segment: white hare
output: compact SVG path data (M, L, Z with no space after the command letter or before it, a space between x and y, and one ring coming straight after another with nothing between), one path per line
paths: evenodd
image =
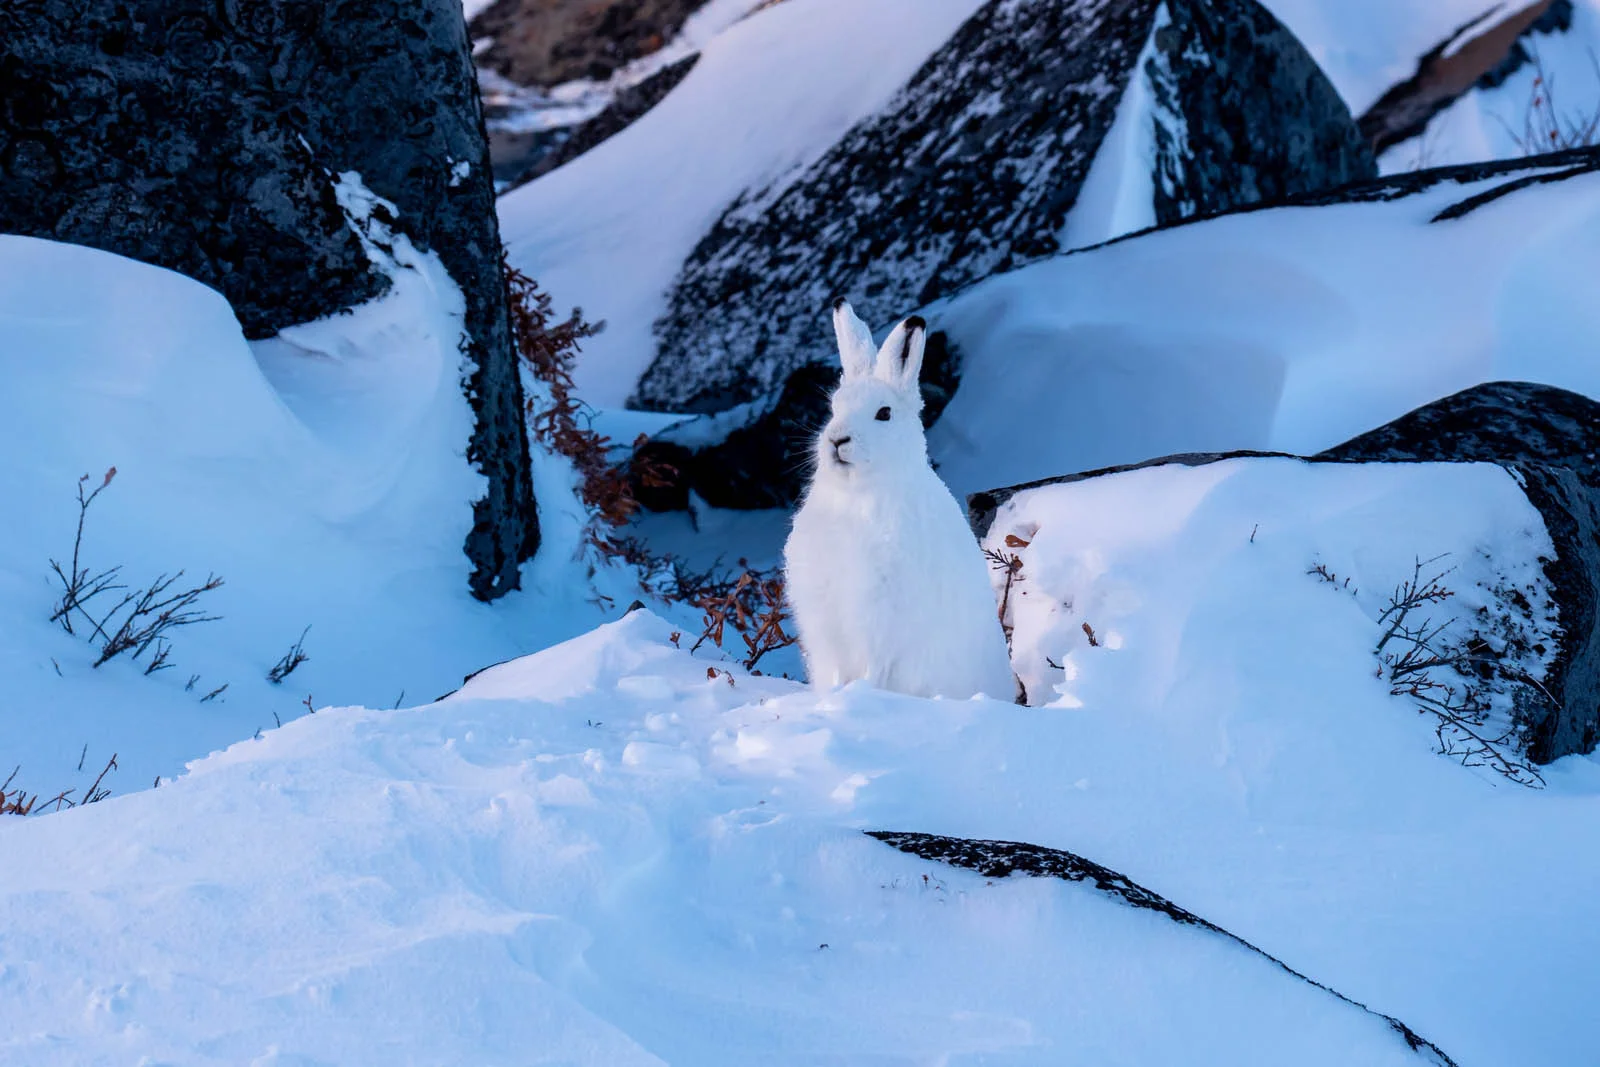
M831 399L832 417L815 442L815 471L783 551L786 585L811 683L821 689L863 679L875 687L914 695L965 698L979 693L1009 701L1017 691L985 561L958 502L930 466L920 416L922 404L918 383L925 345L926 323L914 316L897 325L879 349L868 328L841 299L833 314L844 378Z

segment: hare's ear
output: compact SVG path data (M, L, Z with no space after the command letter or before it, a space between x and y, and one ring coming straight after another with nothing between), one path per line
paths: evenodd
M926 344L926 322L919 316L911 316L896 326L886 339L877 356L875 371L879 378L896 387L913 391L917 389Z
M864 377L871 372L875 347L870 328L856 315L848 302L842 296L833 303L833 319L841 362L845 378Z

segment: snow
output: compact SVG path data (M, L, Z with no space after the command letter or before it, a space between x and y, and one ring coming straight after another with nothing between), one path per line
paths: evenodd
M1496 6L1486 0L1431 0L1427 3L1395 3L1390 0L1261 0L1306 46L1356 115L1360 115L1391 87L1413 76L1418 59L1463 25ZM1524 111L1533 94L1533 68L1527 65L1495 90L1474 89L1430 123L1427 135L1394 147L1379 160L1383 173L1527 155L1507 129L1522 134ZM1565 34L1535 34L1533 42L1573 112L1591 115L1600 107L1600 78L1592 67L1591 52L1600 48L1600 4L1593 0L1574 0L1574 26ZM1474 34L1528 6L1520 1L1505 5Z
M663 101L632 125L576 160L500 198L501 227L513 261L560 302L581 306L589 318L607 320L607 331L587 342L575 378L580 394L600 408L621 406L654 354L653 323L665 308L665 293L698 239L744 190L762 188L816 160L856 122L878 110L977 6L980 0L786 0L736 23L709 41L695 67Z
M1404 1020L1466 1067L1587 1063L1599 1041L1600 926L1588 921L1600 870L1600 758L1566 757L1530 790L1437 753L1432 724L1376 676L1377 613L1417 560L1445 554L1463 620L1504 582L1539 595L1548 534L1509 474L1494 465L1324 466L1275 459L1147 469L1021 493L1000 509L986 544L1024 561L1010 601L1016 662L1036 706L808 689L784 677L793 649L756 677L694 639L692 612L620 612L638 585L587 558L568 465L535 451L544 548L523 571L524 591L487 606L467 596L462 544L482 481L466 463L459 292L434 258L381 231L357 176L342 175L338 194L394 288L357 310L250 345L221 296L179 275L93 250L0 236L0 352L5 353L0 548L0 752L29 791L82 790L115 751L110 800L60 814L0 820L0 1063L377 1064L1412 1064L1420 1061L1386 1025L1220 938L1122 905L1082 883L984 877L905 856L861 833L876 828L1033 842L1103 862L1346 995ZM1479 380L1520 377L1600 396L1597 181L1595 175L1523 190L1449 224L1426 221L1475 189L1451 186L1388 203L1254 212L1151 234L998 275L928 310L967 359L963 385L930 438L942 474L958 493L1179 451L1248 447L1313 452ZM515 259L559 299L613 322L579 367L580 394L614 408L648 360L662 292L704 229L737 194L795 173L890 96L978 0L788 0L713 34L686 81L634 127L501 203ZM118 469L88 516L86 558L140 583L177 568L227 579L205 604L222 618L175 635L172 669L150 676L52 625L51 559L70 553L77 481ZM1271 0L1359 109L1478 5ZM702 567L720 557L771 563L785 517L697 510L650 519L649 539ZM306 625L309 661L278 687L264 674ZM597 424L622 441L662 419L607 409ZM1305 573L1316 562L1350 582L1333 586Z
M961 387L929 435L930 451L944 480L959 494L1188 451L1255 449L1311 454L1378 426L1420 405L1487 380L1527 380L1600 397L1600 317L1588 286L1600 270L1600 177L1591 175L1516 192L1453 221L1428 223L1441 209L1489 186L1448 185L1391 202L1264 210L1188 225L1033 264L987 280L924 311L934 329L945 329L965 361Z
M1113 866L1347 995L1403 1019L1465 1065L1578 1063L1600 1035L1588 998L1600 970L1600 935L1581 920L1599 872L1600 762L1572 757L1551 769L1542 792L1507 785L1433 754L1428 726L1372 679L1372 605L1305 576L1313 552L1375 591L1403 576L1413 551L1488 549L1514 575L1549 543L1506 473L1492 467L1315 468L1270 463L1141 472L1019 496L994 531L1027 530L1030 592L1071 598L1120 646L1071 650L1079 675L1053 707L913 699L853 687L823 695L673 647L674 626L644 611L533 656L490 669L438 704L405 710L326 709L198 762L175 783L54 817L0 823L13 872L0 889L0 1057L28 1064L130 1062L313 1064L427 1062L615 1064L1008 1063L1421 1063L1388 1027L1217 938L1051 879L992 880L907 857L861 835L863 828L914 829L1062 846ZM1019 641L1067 653L1049 610L1019 616Z
M460 294L434 259L397 242L391 293L349 314L290 330L251 347L222 296L176 274L101 252L20 237L0 237L0 345L7 366L0 416L12 461L0 466L0 497L9 503L0 549L0 670L12 699L0 722L0 776L20 765L15 785L46 794L85 786L115 752L120 766L106 781L118 793L179 773L185 762L328 703L413 704L447 692L470 671L574 635L619 610L587 604L596 592L572 564L581 518L568 492L571 473L541 456L542 513L548 550L523 572L525 591L490 607L469 598L462 545L482 483L463 458L472 418L460 388ZM87 473L92 489L113 465L119 473L88 511L84 561L96 570L122 565L124 580L140 585L181 567L197 583L213 572L227 583L200 604L221 619L175 633L171 668L148 677L124 657L94 669L95 648L47 622L59 593L47 562L69 558L77 510L73 487ZM280 687L267 683L266 672L308 624L307 661ZM227 691L202 705L199 698L225 683ZM357 188L346 175L346 202Z

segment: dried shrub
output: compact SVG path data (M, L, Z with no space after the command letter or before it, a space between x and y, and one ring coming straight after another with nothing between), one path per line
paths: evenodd
M1524 111L1521 131L1515 130L1501 119L1501 124L1521 152L1528 156L1589 146L1595 144L1600 131L1600 102L1576 111L1557 104L1555 77L1546 70L1538 51L1535 47L1530 53L1535 75ZM1589 56L1596 80L1596 90L1600 93L1600 61L1591 49Z
M309 661L309 656L304 652L303 643L311 628L309 624L294 643L268 672L267 679L271 684L280 684L303 663Z
M690 651L696 651L707 639L719 648L723 647L727 628L731 626L745 644L747 655L742 662L745 669L756 673L756 666L766 654L796 643L797 637L786 632L783 625L790 617L786 606L782 578L769 572L750 570L742 559L739 563L746 568L738 576L722 580L705 577L705 584L698 589L680 589L689 595L684 598L703 612L704 629Z
M181 627L218 620L197 606L202 597L225 584L214 574L195 587L178 584L185 571L158 575L147 587L131 592L119 581L121 566L95 572L82 562L82 540L88 510L97 497L112 483L118 469L110 467L95 490L86 493L87 474L78 479L77 492L79 511L70 567L51 559L48 564L62 586L62 594L50 617L69 634L76 634L74 619L87 628L86 639L100 643L100 653L93 666L98 667L125 652L135 660L153 650L144 672L147 676L170 666L170 632ZM99 618L91 607L101 595L124 590L122 598Z
M1499 639L1486 635L1487 609L1478 610L1480 628L1457 637L1459 619L1453 614L1436 623L1430 610L1451 603L1457 595L1445 582L1455 568L1437 566L1443 555L1426 560L1416 558L1412 574L1393 589L1377 619L1381 632L1373 651L1379 662L1377 674L1389 683L1391 695L1405 697L1434 719L1439 752L1471 767L1486 767L1515 783L1536 788L1545 784L1537 769L1518 751L1518 726L1514 715L1501 714L1496 698L1507 697L1515 704L1529 688L1548 695L1548 691L1521 666L1529 647L1519 628L1502 620ZM1316 564L1308 572L1337 587L1346 588L1349 583Z
M1010 599L1014 584L1025 580L1022 574L1023 562L1020 556L1014 552L1008 554L994 549L985 549L984 554L992 569L1005 574L1005 581L1000 601L997 608L998 616L1009 651L1012 645L1014 625L1010 617ZM1009 533L1005 539L1006 547L1016 549L1026 548L1031 542Z
M35 813L53 812L99 802L110 796L110 789L103 786L104 781L109 773L118 769L117 757L114 753L88 788L75 800L73 795L79 791L75 788L66 789L47 800L41 800L41 794L30 794L20 787L13 788L12 784L21 768L16 768L0 786L0 815L10 814L24 816Z
M550 395L546 407L531 397L527 403L527 418L534 438L552 451L569 459L578 475L580 499L594 517L588 539L609 557L619 557L628 562L646 562L650 557L639 547L614 536L612 531L627 524L640 510L632 490L634 483L653 488L668 486L676 471L661 462L637 458L648 438L641 434L633 443L634 458L618 465L610 459L611 441L591 427L593 411L574 395L573 368L582 341L601 332L605 323L587 323L577 308L565 319L555 317L551 296L540 289L535 281L504 261L508 289L512 335L520 357Z

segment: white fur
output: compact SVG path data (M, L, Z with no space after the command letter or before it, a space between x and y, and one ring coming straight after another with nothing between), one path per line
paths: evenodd
M863 678L874 687L922 696L968 697L979 693L1009 701L1017 692L986 563L959 504L929 464L920 417L922 402L917 386L926 334L920 318L900 323L877 350L868 328L842 300L833 313L844 377L832 400L832 416L815 444L815 472L783 552L787 588L811 682L822 689ZM883 406L891 409L888 422L874 417Z

